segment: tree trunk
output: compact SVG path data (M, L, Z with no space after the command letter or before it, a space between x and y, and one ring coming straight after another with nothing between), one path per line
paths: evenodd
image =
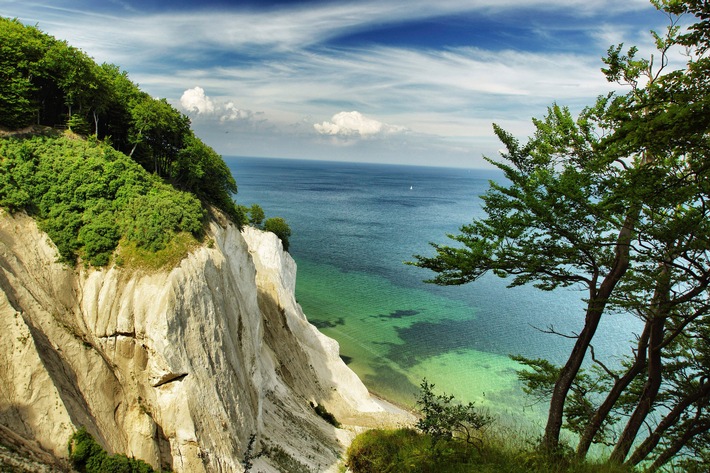
M659 423L654 430L636 449L626 463L635 466L646 458L658 444L663 436L669 429L677 424L680 419L682 414L695 402L710 395L710 382L706 381L702 383L697 391L687 396L678 402Z
M95 134L97 138L98 136L98 131L99 117L95 109L93 112L93 116L95 124Z
M601 427L603 423L620 397L631 383L643 370L646 364L647 347L650 334L650 324L647 322L637 344L637 354L634 362L623 375L617 379L604 401L595 412L581 435L576 452L577 457L581 459L585 457L594 439Z
M128 156L132 158L135 151L139 143L142 136L142 129L143 128L139 129L138 135L135 143Z
M642 425L652 408L661 386L663 376L662 372L663 364L661 352L664 341L665 326L669 313L669 304L670 278L667 264L662 264L651 306L651 312L648 317L651 325L648 350L647 379L635 409L628 421L610 456L611 462L623 463L631 448Z
M607 302L618 282L622 278L629 266L629 258L630 244L634 229L641 210L641 204L635 204L627 215L617 238L615 249L615 259L609 272L600 286L598 291L590 297L587 307L584 326L566 363L562 369L553 389L545 432L542 442L542 447L549 451L555 450L559 444L559 438L563 421L564 405L571 386L578 373L590 344L594 336Z
M662 366L661 351L659 346L662 341L665 318L659 318L652 321L652 327L649 348L648 377L636 407L628 421L625 428L615 446L610 457L610 461L617 463L623 463L642 425L652 408L660 388L662 380Z
M677 455L686 444L695 436L701 434L710 430L710 425L706 423L698 425L692 424L684 431L682 435L674 440L669 447L665 450L656 458L651 466L646 471L649 473L654 473L664 466L667 462Z

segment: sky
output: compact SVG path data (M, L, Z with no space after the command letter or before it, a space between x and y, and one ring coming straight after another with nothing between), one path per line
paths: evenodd
M592 104L597 96L623 87L608 83L600 71L608 47L623 42L650 51L650 29L662 30L669 21L646 0L448 0L302 1L155 0L0 0L0 16L16 18L85 51L98 62L118 64L147 94L166 99L190 118L196 134L224 156L276 157L476 168L490 166L482 156L497 158L500 146L491 126L494 122L523 140L533 132L532 117L542 117L553 102L569 107L575 113Z

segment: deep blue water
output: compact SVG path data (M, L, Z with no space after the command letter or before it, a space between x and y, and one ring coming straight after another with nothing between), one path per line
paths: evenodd
M239 185L237 203L248 206L258 202L268 215L284 217L292 229L290 252L298 264L297 297L310 321L341 343L341 354L372 390L396 400L408 402L422 376L435 381L438 387L463 399L477 400L498 408L520 402L521 395L509 353L563 361L571 346L571 341L539 331L554 325L556 331L571 333L580 327L583 316L582 292L573 288L546 293L530 287L508 289L506 281L491 275L467 286L441 287L421 282L434 273L403 264L417 254L433 254L428 242L446 243L446 234L455 233L461 225L483 215L480 198L492 180L503 179L499 171L254 158L225 158ZM598 353L623 354L636 323L619 316L605 320L596 343Z

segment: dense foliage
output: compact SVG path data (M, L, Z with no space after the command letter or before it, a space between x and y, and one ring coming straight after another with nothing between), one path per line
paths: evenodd
M69 457L74 467L81 473L152 473L156 471L147 463L141 460L133 459L121 454L109 455L93 438L83 427L72 435L69 444Z
M658 53L649 60L636 58L637 48L610 47L603 71L607 78L629 86L627 95L605 95L575 118L566 108L553 105L544 119L534 121L536 132L524 145L499 127L494 129L506 148L503 162L489 160L506 174L509 184L493 184L483 200L487 217L463 226L454 246L435 245L435 257L418 256L417 264L438 273L433 282L441 284L461 284L474 281L489 272L512 279L511 286L531 283L544 291L573 286L584 289L586 306L580 332L563 335L576 341L566 363L558 367L545 360L516 358L529 368L520 374L528 393L550 401L542 445L548 453L561 449L560 435L563 426L578 434L576 457L584 459L595 442L611 446L610 463L632 466L646 464L654 472L673 460L688 471L707 471L710 466L710 303L710 106L708 79L710 75L710 5L704 1L657 0L652 3L668 15L671 24L663 34L653 33ZM621 313L633 315L643 323L643 329L629 345L628 356L619 363L593 346L601 318ZM668 72L669 53L675 47L689 59L685 68ZM677 24L680 13L692 25L683 32Z
M199 201L191 194L179 191L143 169L125 155L102 143L61 137L36 136L30 139L15 138L0 140L0 206L12 211L23 210L36 217L41 228L46 231L58 248L63 259L72 263L79 255L94 266L106 265L123 235L127 242L151 251L162 250L176 233L187 232L198 238L201 236L205 211Z
M185 233L200 238L207 204L223 210L239 227L248 223L261 227L265 217L262 209L256 204L250 209L236 205L232 196L238 191L235 180L221 156L192 133L189 118L176 110L164 99L155 99L139 89L118 66L107 64L98 65L83 52L18 21L0 17L0 129L25 131L0 140L0 206L12 212L23 210L36 217L57 246L63 259L72 263L79 255L94 266L106 265L120 240L143 260L171 245L172 255L155 259L149 266L159 266L177 258L189 241L174 236ZM290 227L279 217L266 221L265 229L277 234L287 250ZM88 142L58 136L65 127L73 132L68 137L90 136Z
M16 20L0 18L0 126L10 129L18 129L33 125L64 127L83 135L93 134L96 138L110 142L115 149L128 155L150 172L154 173L180 189L193 193L201 199L222 209L237 223L243 221L231 195L237 191L235 180L221 157L191 132L189 119L170 105L165 99L155 99L139 89L118 66L107 64L98 65L83 52L32 27L26 26Z

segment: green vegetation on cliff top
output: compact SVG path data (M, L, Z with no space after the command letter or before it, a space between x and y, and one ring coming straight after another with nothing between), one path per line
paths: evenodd
M127 248L142 249L152 252L163 250L182 232L200 239L206 213L200 201L192 194L179 191L167 184L159 177L146 171L125 155L102 143L92 140L73 139L67 136L51 137L37 136L29 139L5 139L0 142L0 206L11 211L24 210L36 218L41 228L50 236L65 261L72 262L79 257L95 266L106 266L122 238Z
M110 64L98 65L83 52L16 20L0 18L0 127L6 130L22 130L28 133L5 133L0 142L0 207L12 212L24 211L33 216L56 245L63 260L72 264L79 258L95 266L107 265L121 241L123 259L151 259L149 265L158 266L171 263L202 236L208 206L218 207L240 226L245 222L244 210L236 205L232 197L237 190L236 182L221 156L194 135L188 118L162 99L154 99L129 80L127 73Z

